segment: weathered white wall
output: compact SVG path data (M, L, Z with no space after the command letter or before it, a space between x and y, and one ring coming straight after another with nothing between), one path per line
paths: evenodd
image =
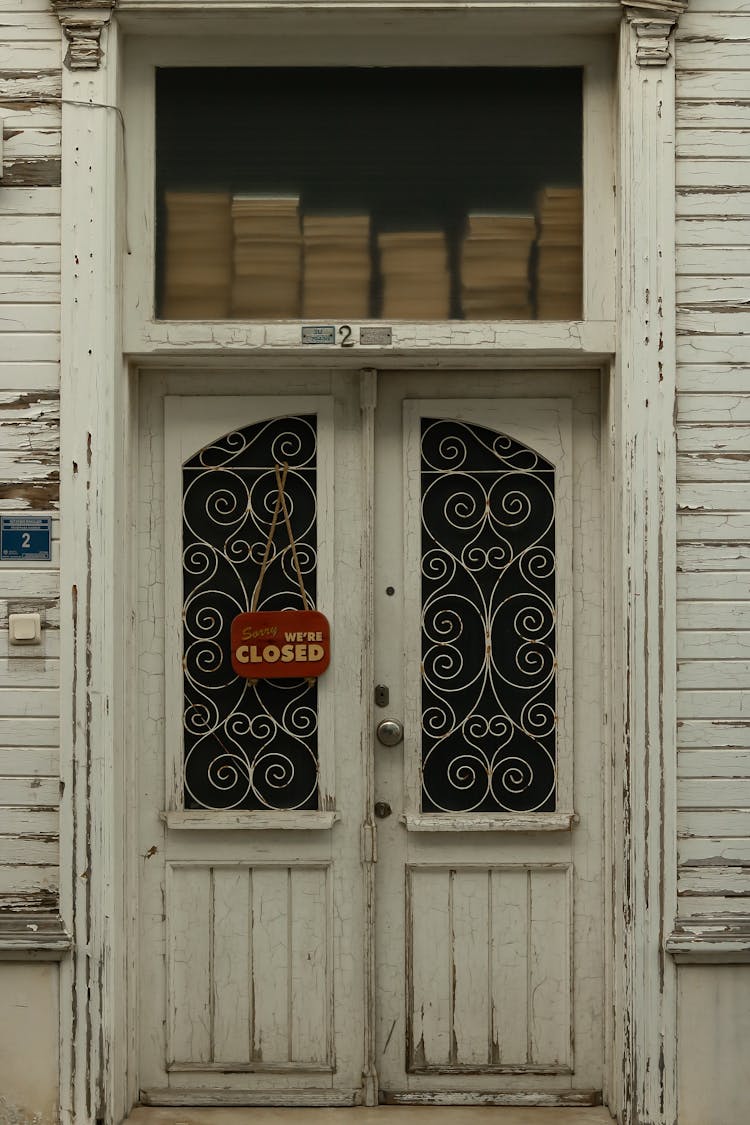
M58 502L60 155L61 40L59 23L46 0L0 0L0 103L5 145L5 165L0 187L0 509L4 512L55 512ZM59 767L58 758L58 583L56 558L49 568L10 568L4 563L0 575L0 807L0 875L0 911L57 908ZM44 628L42 648L8 648L7 614L15 609L41 611Z
M23 964L0 963L0 1122L4 1125L56 1125L58 1118L58 965L31 963Z
M750 897L750 374L750 291L750 4L745 0L694 0L680 21L677 43L677 94L678 506L679 806L680 914L693 917L728 911L747 914ZM736 7L736 14L716 10Z
M749 0L690 0L688 12L681 18L676 43L677 83L678 519L679 914L703 924L718 914L746 918L750 909L750 8ZM679 966L678 1069L679 1125L733 1125L750 1119L750 1086L747 1081L747 1046L750 1035L750 964Z

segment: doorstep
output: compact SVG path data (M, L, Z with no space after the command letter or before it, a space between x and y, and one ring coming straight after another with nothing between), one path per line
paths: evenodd
M426 1107L381 1106L372 1108L245 1108L207 1109L138 1107L133 1109L123 1125L613 1125L613 1120L606 1108Z

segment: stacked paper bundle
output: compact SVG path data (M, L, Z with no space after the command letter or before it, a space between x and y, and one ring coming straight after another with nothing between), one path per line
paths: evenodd
M166 215L166 231L163 299L160 316L167 319L222 319L228 317L230 308L232 264L231 196L227 193L194 193L169 191L165 193Z
M303 246L304 260L303 283L303 317L308 318L359 319L369 316L371 264L370 253L370 223L368 215L305 215L303 222Z
M552 320L578 320L582 315L583 257L583 227L582 190L578 188L559 188L547 187L538 193L536 202L537 224L537 318Z
M378 239L383 292L381 317L385 319L444 320L450 317L450 277L445 234L441 231L414 231L380 234Z
M297 318L300 314L301 264L301 236L299 214L299 196L281 196L235 195L231 207L234 238L234 271L231 314L234 318L260 319Z
M481 213L470 213L467 218L467 232L462 245L461 262L461 288L463 313L466 319L476 320L497 319L529 319L532 315L529 282L529 259L535 233L534 215L512 215Z

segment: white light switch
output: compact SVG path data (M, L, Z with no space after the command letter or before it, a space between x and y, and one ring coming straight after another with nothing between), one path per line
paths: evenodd
M24 645L39 644L41 640L41 618L39 613L10 613L8 617L9 631L9 643L17 645Z

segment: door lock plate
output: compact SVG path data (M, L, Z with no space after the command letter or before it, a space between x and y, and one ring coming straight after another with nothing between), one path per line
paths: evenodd
M388 706L390 698L390 695L388 686L383 684L379 684L375 686L374 693L374 699L375 705L382 708Z

